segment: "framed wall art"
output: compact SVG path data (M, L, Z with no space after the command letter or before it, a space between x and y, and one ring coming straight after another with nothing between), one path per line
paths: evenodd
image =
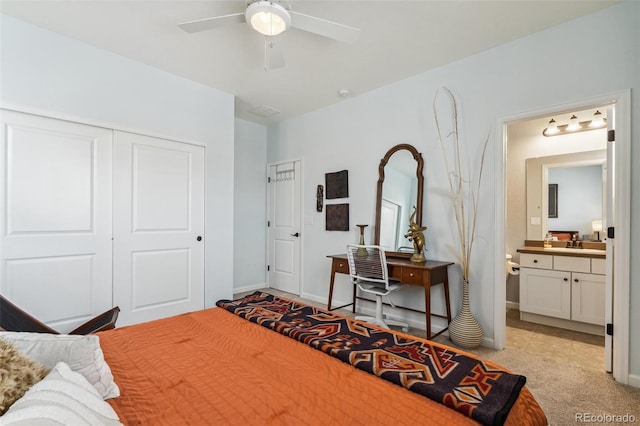
M349 196L348 179L348 170L344 170L338 172L325 174L325 179L326 199L346 198Z
M349 206L348 202L343 204L329 204L325 206L326 214L326 231L349 231Z

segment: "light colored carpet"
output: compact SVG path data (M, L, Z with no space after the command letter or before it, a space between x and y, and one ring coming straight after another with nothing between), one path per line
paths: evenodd
M610 374L604 371L603 362L604 355L603 338L524 322L518 319L517 311L509 311L507 317L507 345L503 351L481 347L468 351L489 359L528 379L526 385L544 410L550 425L555 426L573 425L581 423L577 417L612 415L634 417L635 422L591 422L591 423L611 425L630 424L640 425L640 388L635 388L617 383ZM272 289L262 289L273 294L298 300L308 304L326 308L320 304ZM449 345L454 346L447 336L442 335L433 340ZM423 338L424 330L410 329L410 333ZM340 310L343 315L352 316L350 310ZM235 296L241 297L244 293Z

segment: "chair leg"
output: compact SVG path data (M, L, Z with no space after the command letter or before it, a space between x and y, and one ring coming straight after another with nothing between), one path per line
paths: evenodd
M392 320L387 318L385 321L387 324L401 327L402 331L406 333L407 332L409 332L409 328L408 323L400 321Z
M389 325L392 325L402 327L403 332L409 332L408 323L403 322L389 319L384 317L383 310L383 300L381 295L376 295L376 313L375 317L367 316L356 316L355 319L377 325L384 328L390 329Z
M383 310L383 303L382 296L380 295L376 295L376 313L375 317L377 321L384 323Z

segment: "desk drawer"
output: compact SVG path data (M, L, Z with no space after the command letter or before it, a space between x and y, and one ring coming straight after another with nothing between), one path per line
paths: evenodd
M350 273L347 259L335 259L334 257L333 262L333 267L336 272L337 273L348 274Z
M423 271L419 269L415 268L407 267L403 267L401 275L401 282L407 284L419 285L423 285Z

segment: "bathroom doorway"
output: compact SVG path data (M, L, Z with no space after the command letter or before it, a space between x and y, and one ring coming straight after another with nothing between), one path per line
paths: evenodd
M629 92L620 92L609 96L504 118L499 123L504 148L497 153L498 177L496 181L496 193L505 195L496 199L496 211L504 211L504 216L497 215L496 237L505 244L496 244L501 254L496 253L496 259L501 258L500 270L496 261L496 277L495 348L502 348L506 345L518 345L517 336L510 336L506 324L519 324L521 329L540 334L539 338L552 337L551 344L564 348L564 353L559 356L565 359L575 341L571 331L560 329L545 329L542 325L519 322L518 305L519 277L509 276L506 283L498 277L505 276L504 253L511 253L517 261L517 249L524 245L525 240L531 238L527 233L532 226L542 230L543 216L526 214L526 178L524 162L515 169L511 168L513 159L565 154L603 149L597 142L590 142L590 134L597 134L597 130L583 131L570 135L547 137L541 134L552 119L564 129L574 114L584 114L577 120L585 126L589 124L588 114L606 113L609 123L607 128L600 131L601 141L605 148L611 148L606 161L609 180L603 191L610 201L615 195L616 204L610 203L604 207L602 217L593 220L602 219L605 227L615 225L616 238L607 242L607 265L606 272L608 287L606 291L607 323L616 323L616 340L610 336L595 338L585 336L590 344L600 344L598 352L602 354L602 369L613 369L614 378L623 383L628 383L628 336L629 310L623 303L629 295L629 213L630 209L628 171L629 135ZM590 238L592 230L590 225L586 230L581 226L579 239ZM613 127L618 132L614 145L606 142ZM546 213L548 206L546 202L537 207ZM522 213L513 213L512 205L518 205ZM613 359L613 363L605 363L605 359ZM616 252L615 261L612 251L615 247ZM616 284L615 299L612 288ZM551 347L543 342L540 346ZM615 274L616 283L612 279Z

